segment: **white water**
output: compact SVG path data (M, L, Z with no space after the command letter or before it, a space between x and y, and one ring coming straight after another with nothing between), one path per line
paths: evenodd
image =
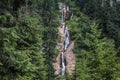
M65 66L64 53L64 52L61 53L62 65L61 74L62 76L65 75L65 70L66 72ZM65 29L65 23L63 21L62 24L63 32Z
M67 11L71 10L70 9L68 5L67 7Z
M65 24L66 23L62 22L62 28L65 29Z
M65 73L65 67L64 58L64 54L63 51L61 57L62 55L62 77Z
M69 37L69 33L68 30L65 29L65 36L68 37Z
M68 30L65 29L65 35L67 36L65 42L64 46L64 50L62 51L67 51L66 50L68 47L70 43L69 37L69 33ZM64 75L66 70L65 67L64 52L62 52L62 56L61 54L62 60L62 66L61 75L63 76Z
M68 37L67 37L65 41L65 45L64 49L66 52L67 47L68 48L70 41Z
M65 7L63 8L62 8L61 12L62 10L61 14L62 12L62 26L66 39L64 43L66 43L64 45L64 49L62 53L61 54L61 59L62 65L61 74L62 76L65 75L66 69L65 62L64 53L67 49L70 43L70 41L69 37L70 39L69 35L69 31L67 30L65 22L64 22L66 14L66 10L69 11L70 10L68 5L65 11ZM73 18L73 14L72 12L71 18Z

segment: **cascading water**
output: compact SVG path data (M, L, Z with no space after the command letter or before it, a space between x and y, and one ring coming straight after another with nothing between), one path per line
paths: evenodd
M64 48L61 54L61 60L62 64L60 65L62 65L61 74L62 76L65 75L66 70L65 61L65 56L64 58L65 54L64 56L65 53L64 53L67 49L69 47L70 41L69 31L68 31L65 23L66 11L69 11L70 9L68 5L65 9L65 6L62 8L61 9L62 13L61 11L62 15L62 27L61 28L63 29L65 37L66 37L66 40L64 42ZM71 16L73 17L73 13Z
M65 52L68 47L70 42L70 41L68 37L67 37L65 41L64 50Z
M67 7L67 11L69 11L70 10L68 5Z
M64 49L63 52L61 54L61 58L62 62L61 60L62 64L61 75L63 76L65 74L66 68L65 70L65 66L64 53ZM62 26L64 32L65 27L65 23L63 21Z
M62 77L65 73L65 63L64 58L64 54L63 51L61 57L62 55Z
M66 38L64 46L64 50L61 55L62 59L62 69L61 71L62 77L65 73L65 62L64 57L64 53L68 47L70 43L69 36L69 32L67 30L66 34L67 38Z
M68 37L69 37L69 33L67 29L65 29L65 36Z

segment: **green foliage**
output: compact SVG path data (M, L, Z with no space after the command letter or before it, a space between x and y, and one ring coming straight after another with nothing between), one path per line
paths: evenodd
M46 69L45 62L44 64L45 58L43 58L43 56L44 53L41 48L43 43L42 36L43 30L41 18L37 13L27 12L27 13L26 17L21 16L24 14L19 14L19 19L20 20L16 21L15 25L9 26L10 23L11 25L14 19L15 21L15 17L14 17L10 14L5 14L0 16L0 20L2 24L1 23L0 32L0 52L0 64L1 62L0 69L0 79L3 80L11 80L9 79L16 80L46 80L46 73L47 75Z
M117 72L116 76L117 75L120 73L116 71L114 71L118 69L116 66L115 68L116 60L118 60L116 56L117 52L115 48L114 49L114 44L113 40L105 38L101 36L101 30L98 29L98 26L96 22L93 22L89 23L87 18L83 17L84 16L83 14L79 21L79 23L77 29L73 29L77 36L75 36L76 42L75 46L74 53L76 53L77 59L76 64L75 77L74 75L75 80L105 80L111 80L116 79L114 80L118 79L112 76Z
M42 25L44 26L43 39L44 43L43 41L43 45L45 49L44 48L45 55L44 55L46 59L45 62L47 65L47 73L48 71L47 76L47 80L53 80L55 76L54 73L53 65L52 64L56 57L58 53L56 47L58 40L58 28L57 30L58 26L58 18L56 13L55 15L55 11L57 13L55 9L56 9L56 5L54 4L56 4L54 0L44 0L42 4L43 8L42 16L42 20L44 24Z
M87 0L89 1L83 0L79 0L75 2L78 7L79 5L78 9L74 10L75 12L75 16L73 20L69 21L68 22L72 39L75 39L76 42L75 43L74 53L76 53L77 60L76 61L76 69L74 73L75 73L73 78L76 80L115 80L119 80L118 74L119 76L120 72L120 71L118 67L120 63L119 62L119 48L115 48L118 47L119 47L119 36L118 38L119 32L119 18L118 20L119 15L119 11L118 7L119 5L117 4L112 7L109 7L109 3L106 3L106 6L102 8L101 5L102 4L98 1L92 0L93 1ZM83 14L78 10L81 9L81 11L88 15L90 18L90 19ZM93 21L97 21L97 23L95 22ZM100 20L95 20L98 19ZM83 3L80 3L81 2ZM89 6L91 7L88 7ZM76 27L73 27L74 26Z
M116 44L116 45L114 46L119 47L119 36L118 38L119 30L119 24L120 26L119 21L120 21L119 16L120 16L119 13L120 13L119 6L120 6L119 3L118 3L113 0L111 1L113 1L113 5L111 8L110 3L111 0L107 0L107 1L102 0L101 1L99 0L100 1L92 0L93 1L89 0L85 1L87 0L79 0L77 1L76 2L76 3L79 7L83 13L87 14L91 19L99 19L100 21L99 29L100 28L102 28L102 31L109 37L114 39ZM101 4L102 6L102 1L105 1L104 2L104 6L102 8Z
M9 28L14 26L14 19L12 15L8 12L4 13L4 14L0 16L0 27L4 27Z
M56 48L58 41L58 27L60 14L58 11L58 0L1 0L0 5L1 9L0 10L0 80L54 80L55 76L54 74L53 63L55 59L58 54L58 50ZM67 75L59 78L60 80L64 80L66 77L66 80L120 80L120 60L118 56L120 55L120 51L119 47L120 43L119 36L120 36L119 19L120 6L118 3L114 3L113 7L110 7L109 2L110 0L106 1L104 7L101 7L101 1L93 0L75 0L77 1L69 0L60 0L66 5L70 6L71 10L74 14L74 18L66 21L69 28L70 36L71 40L75 40L74 52L76 55L76 62L74 74L71 76ZM88 16L84 15L87 14Z

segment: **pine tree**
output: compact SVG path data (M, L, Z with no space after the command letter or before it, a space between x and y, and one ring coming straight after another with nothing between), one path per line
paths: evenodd
M41 12L42 16L42 18L44 25L43 23L44 27L43 38L44 43L43 41L43 46L45 49L44 48L45 55L44 55L46 59L45 62L47 65L47 80L53 80L55 75L54 76L54 72L53 65L52 66L54 59L55 61L55 58L58 53L56 47L58 40L57 42L58 36L57 38L58 34L58 29L57 31L58 24L58 20L56 12L57 13L58 13L56 9L57 5L56 7L57 2L56 4L54 0L44 0L42 4L42 14Z
M92 80L96 79L97 80L102 80L100 79L105 80L103 79L108 80L112 80L114 79L113 75L117 72L114 71L119 68L117 68L115 67L116 61L116 54L117 52L115 48L114 47L114 41L110 39L105 38L101 36L101 32L98 28L98 24L97 26L96 22L92 22L90 25L88 30L87 30L88 29L82 26L79 28L81 28L81 32L80 32L82 36L80 38L78 35L76 42L78 44L74 45L76 46L75 53L77 53L77 57L78 57L76 66L75 79L78 80ZM120 73L115 74L117 75ZM85 32L86 29L87 31ZM78 56L80 55L81 57ZM81 51L80 49L81 47Z
M41 80L46 80L46 71L45 62L44 64L45 59L43 56L44 53L43 52L41 48L43 42L42 39L42 31L43 33L41 17L36 13L38 12L29 12L29 9L27 13L28 14L22 14L20 9L19 8L20 12L18 15L18 18L16 22L16 17L12 15L8 10L6 14L4 11L0 15L0 20L1 24L0 25L0 51L0 79L3 80L8 80L12 79L13 80L36 80L34 79ZM26 17L22 16L25 15ZM24 7L23 8L24 10Z

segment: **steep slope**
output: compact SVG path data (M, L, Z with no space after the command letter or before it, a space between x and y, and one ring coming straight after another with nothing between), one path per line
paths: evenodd
M75 68L75 55L72 50L73 50L74 46L74 41L71 41L71 43L65 53L66 65L66 70L67 68L66 72L71 75L72 75L72 73Z
M60 11L61 11L62 15L62 17L61 26L59 27L58 28L59 33L58 31L60 38L60 40L58 44L59 48L59 53L61 53L57 56L56 61L53 65L55 70L55 74L58 75L59 75L61 72L63 76L64 74L63 70L65 69L65 73L70 74L68 75L72 75L72 73L75 68L75 55L72 50L73 50L74 44L74 40L73 42L72 40L70 44L70 39L68 28L68 27L65 22L67 20L65 19L67 14L66 6L65 5L61 5L63 6ZM63 66L64 65L66 66Z

